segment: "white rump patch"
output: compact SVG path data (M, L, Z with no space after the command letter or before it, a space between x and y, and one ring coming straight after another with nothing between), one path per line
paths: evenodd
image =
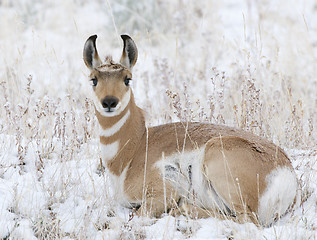
M100 132L100 136L107 137L109 137L113 135L118 132L121 128L126 122L128 119L130 115L130 111L129 109L126 113L119 121L109 128L103 130L101 126Z
M116 107L112 109L114 111L110 112L106 112L102 105L100 100L97 97L95 93L91 94L93 95L94 106L95 104L96 109L102 116L107 117L111 117L116 116L123 112L124 110L127 106L130 101L131 93L131 89L129 88L128 92L126 92L121 101L120 100Z
M267 187L265 191L260 198L259 203L258 212L259 222L263 225L269 225L273 223L275 218L282 216L291 205L292 205L296 195L297 189L297 179L295 174L290 168L284 167L282 168L278 168L272 171L266 178Z
M101 152L103 161L107 161L113 159L116 155L118 153L119 147L119 141L117 141L110 144L104 145L106 144L101 144Z

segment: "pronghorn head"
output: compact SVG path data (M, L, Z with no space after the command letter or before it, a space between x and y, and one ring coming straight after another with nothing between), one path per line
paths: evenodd
M97 35L93 35L88 38L84 46L83 55L85 64L91 70L90 78L94 92L94 101L96 109L101 115L108 117L119 115L126 107L130 101L131 91L129 84L132 78L132 69L136 62L138 54L136 46L132 38L127 35L121 35L124 45L120 63L114 63L110 57L106 59L104 64L99 57L96 45L96 41Z

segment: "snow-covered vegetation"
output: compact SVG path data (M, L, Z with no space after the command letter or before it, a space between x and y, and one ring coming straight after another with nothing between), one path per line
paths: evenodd
M224 1L182 0L177 1L157 0L97 0L93 1L75 0L0 0L0 228L0 238L7 239L317 239L317 2L313 0L243 1L228 0ZM159 219L148 219L131 215L130 210L120 207L112 199L112 191L107 176L107 171L100 167L98 128L93 105L90 99L91 87L87 79L88 71L83 63L82 52L85 40L92 34L98 34L98 49L101 56L111 55L118 61L122 48L120 33L127 33L133 37L139 49L139 58L134 70L132 82L137 104L146 111L148 126L175 121L201 121L217 123L242 128L269 139L284 148L291 159L299 180L298 202L293 210L269 228L258 227L251 223L238 224L229 220L177 218L166 215Z

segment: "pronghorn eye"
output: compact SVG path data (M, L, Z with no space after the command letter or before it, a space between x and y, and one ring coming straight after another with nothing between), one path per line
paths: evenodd
M129 86L129 83L132 79L126 76L124 80L125 85L128 86Z
M96 77L92 78L91 80L94 87L96 86L98 81Z

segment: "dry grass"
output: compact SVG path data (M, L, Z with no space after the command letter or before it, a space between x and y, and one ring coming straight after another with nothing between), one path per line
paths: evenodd
M147 9L146 16L139 15L146 3L136 6L130 1L120 1L123 8L111 2L115 23L119 32L129 32L135 36L140 52L139 62L135 69L133 86L138 104L146 111L148 124L153 125L174 121L202 121L228 125L242 128L269 139L287 149L296 168L301 185L299 205L288 220L301 237L316 230L315 217L308 213L314 204L312 196L316 190L317 134L317 88L316 55L314 44L316 30L311 27L310 15L302 22L292 22L293 14L278 16L274 9L266 10L268 3L264 1L254 4L246 0L247 6L238 19L244 19L243 29L239 29L241 36L232 37L221 29L227 29L224 22L218 22L223 13L234 11L230 5L225 7L220 3L208 2L171 3L163 1L155 8ZM115 236L119 239L140 239L151 238L146 226L154 224L151 220L126 218L118 213L114 216L110 209L119 209L112 201L107 178L107 172L100 168L98 142L98 126L92 102L89 98L81 54L84 38L93 33L105 34L112 32L109 37L100 36L100 49L111 50L118 47L117 36L113 33L109 10L101 0L90 7L78 0L59 7L49 2L41 3L35 0L30 3L0 1L2 37L0 49L2 53L0 79L0 179L8 180L13 176L26 177L30 175L41 193L39 197L44 204L32 204L28 213L20 198L27 195L18 186L12 194L12 202L1 210L7 214L15 214L14 224L1 231L5 240L19 235L23 220L27 219L35 236L39 239L88 238L91 231L100 237ZM189 238L198 233L202 223L188 219L172 219L173 225L157 220L163 225L166 238ZM227 222L220 223L215 220L210 221L217 226L221 225L224 232L218 235L232 239L265 235L265 230L255 230L251 227L243 230ZM89 11L95 11L104 22L98 26L98 20L92 17L93 27L82 19L83 14L81 9L85 9L85 19L89 19ZM68 218L61 214L61 208L67 201L76 202L73 213L69 213ZM54 23L54 14L61 8L62 13L70 12L73 19L65 17ZM72 36L64 46L65 37L64 28L68 29ZM52 8L49 17L42 12L49 4ZM291 37L277 37L279 30ZM82 199L85 209L77 209ZM291 41L298 43L299 47L295 49ZM162 21L153 18L162 14ZM286 236L278 232L276 238ZM274 25L277 29L268 31ZM77 226L73 230L67 226ZM76 223L69 223L70 218ZM4 21L11 23L8 27ZM251 21L256 20L257 26ZM130 25L124 25L131 20Z

